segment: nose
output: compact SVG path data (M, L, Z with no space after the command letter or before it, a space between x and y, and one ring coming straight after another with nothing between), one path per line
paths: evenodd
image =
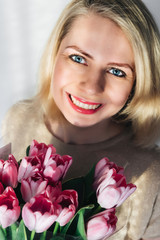
M105 87L105 73L102 71L91 71L84 75L79 84L80 88L88 94L90 95L94 95L99 94L103 92Z

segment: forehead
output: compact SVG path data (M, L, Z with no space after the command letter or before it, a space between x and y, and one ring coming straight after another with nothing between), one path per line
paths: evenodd
M91 13L86 16L79 16L73 23L70 30L63 40L62 39L61 48L64 48L68 46L76 46L85 51L94 57L98 58L99 56L106 60L109 55L111 60L116 57L117 58L112 60L120 61L118 60L125 61L129 62L133 61L133 53L132 48L125 34L117 24L108 18L105 18L95 14Z
M97 14L92 13L88 13L88 15L81 15L76 18L71 25L71 27L67 35L72 36L72 37L79 32L79 34L81 33L85 34L86 37L91 37L94 35L91 35L98 32L101 33L101 36L108 37L114 35L112 34L116 34L118 39L119 36L124 38L125 39L127 38L121 28L112 20L108 18L105 18ZM105 35L107 34L108 36ZM99 37L98 35L97 38ZM109 32L109 36L108 34Z

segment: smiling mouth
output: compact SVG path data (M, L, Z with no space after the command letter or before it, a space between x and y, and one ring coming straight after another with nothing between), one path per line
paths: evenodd
M76 97L70 94L68 94L70 102L72 106L76 111L87 114L91 114L96 112L102 105L103 104L97 103L88 102L82 99Z
M83 109L92 110L93 109L94 110L100 107L102 105L100 104L92 104L94 103L90 104L87 104L80 101L76 98L71 95L70 96L70 97L73 103L77 106Z

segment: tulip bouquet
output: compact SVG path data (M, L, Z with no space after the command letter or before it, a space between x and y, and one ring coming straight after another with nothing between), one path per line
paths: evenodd
M132 184L127 184L122 167L118 167L115 163L109 162L108 158L101 159L91 170L86 176L73 179L63 183L64 178L72 162L72 157L66 155L62 156L57 153L53 145L47 145L34 140L26 151L26 156L18 163L11 153L6 160L0 159L0 240L4 239L29 240L38 239L42 240L46 239L55 240L68 239L87 240L97 240L109 237L115 232L117 220L116 214L116 207L120 206L135 190L136 186Z

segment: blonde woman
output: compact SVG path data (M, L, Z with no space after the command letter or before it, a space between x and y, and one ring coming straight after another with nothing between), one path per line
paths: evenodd
M122 240L160 239L160 212L159 208L160 200L160 154L154 145L155 141L159 137L160 121L160 36L156 25L150 13L141 0L73 0L65 9L60 17L58 22L50 37L42 58L39 77L40 82L38 93L34 98L17 103L9 111L4 121L3 128L3 136L7 136L5 141L12 143L13 154L19 159L24 156L26 147L35 139L40 142L52 143L60 154L69 154L73 156L74 162L67 177L74 177L86 174L93 164L105 156L119 165L124 167L127 181L137 184L137 191L119 209L117 215L119 220L116 233L110 239Z

